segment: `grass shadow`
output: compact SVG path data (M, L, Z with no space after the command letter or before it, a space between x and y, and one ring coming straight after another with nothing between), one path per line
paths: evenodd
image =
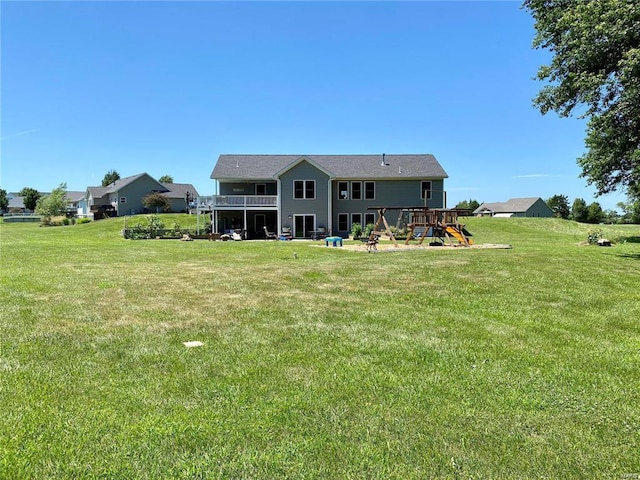
M627 242L628 243L640 243L640 236L633 236L629 237L623 237L621 238L619 243Z
M616 254L616 256L623 258L631 259L640 260L640 253L633 253L631 254Z

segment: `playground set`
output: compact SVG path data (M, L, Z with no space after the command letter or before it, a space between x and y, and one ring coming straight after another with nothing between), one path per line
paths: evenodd
M407 235L404 245L408 245L410 240L415 237L421 246L426 238L432 238L428 245L439 246L447 244L451 246L461 246L470 247L473 243L472 234L465 229L465 225L458 222L458 217L471 214L469 209L448 209L444 208L432 209L422 206L420 207L371 207L370 210L377 210L378 218L367 240L368 249L374 249L381 235L386 234L397 248L398 243L385 217L388 210L398 210L399 214L396 223L396 229L406 225Z

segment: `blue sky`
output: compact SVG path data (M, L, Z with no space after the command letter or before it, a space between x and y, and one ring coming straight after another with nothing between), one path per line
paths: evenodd
M115 170L123 177L145 172L157 178L167 173L180 183L192 183L202 196L215 193L210 175L218 155L225 153L349 154L433 153L447 171L448 207L461 200L500 201L513 197L568 195L570 202L579 196L591 204L595 190L580 177L576 160L584 151L585 122L576 118L560 119L555 114L541 115L532 105L532 99L543 84L533 79L539 66L551 58L548 52L532 50L533 20L518 2L432 2L147 2L57 2L3 1L1 7L1 156L0 187L13 192L27 186L46 192L66 181L68 190L81 190L99 184L108 170ZM595 199L606 209L625 199L621 193Z

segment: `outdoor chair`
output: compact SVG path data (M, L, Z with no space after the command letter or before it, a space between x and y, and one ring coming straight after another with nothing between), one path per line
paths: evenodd
M275 232L273 232L269 231L267 227L265 226L264 225L265 239L271 239L276 240L277 238L277 236Z
M280 239L283 240L291 240L292 238L291 227L282 227L282 232L280 236Z

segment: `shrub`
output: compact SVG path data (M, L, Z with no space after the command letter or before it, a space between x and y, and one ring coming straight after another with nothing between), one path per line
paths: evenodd
M371 234L372 231L374 230L375 226L373 223L368 223L365 228L364 231L364 236L367 238L369 238Z
M91 219L87 218L80 218L77 220L77 224L83 224L90 223L91 221Z
M129 231L128 238L133 239L147 239L154 238L160 234L160 231L164 229L164 224L160 220L160 218L156 215L147 216L147 226L140 223L135 224Z
M357 222L352 224L351 233L352 237L355 239L361 238L363 231L362 227L360 223Z
M176 222L174 222L170 231L170 233L172 236L179 237L182 235L182 231L180 225Z
M594 245L598 243L598 241L602 238L603 234L602 230L600 228L596 228L588 231L587 237L587 241L590 245Z

